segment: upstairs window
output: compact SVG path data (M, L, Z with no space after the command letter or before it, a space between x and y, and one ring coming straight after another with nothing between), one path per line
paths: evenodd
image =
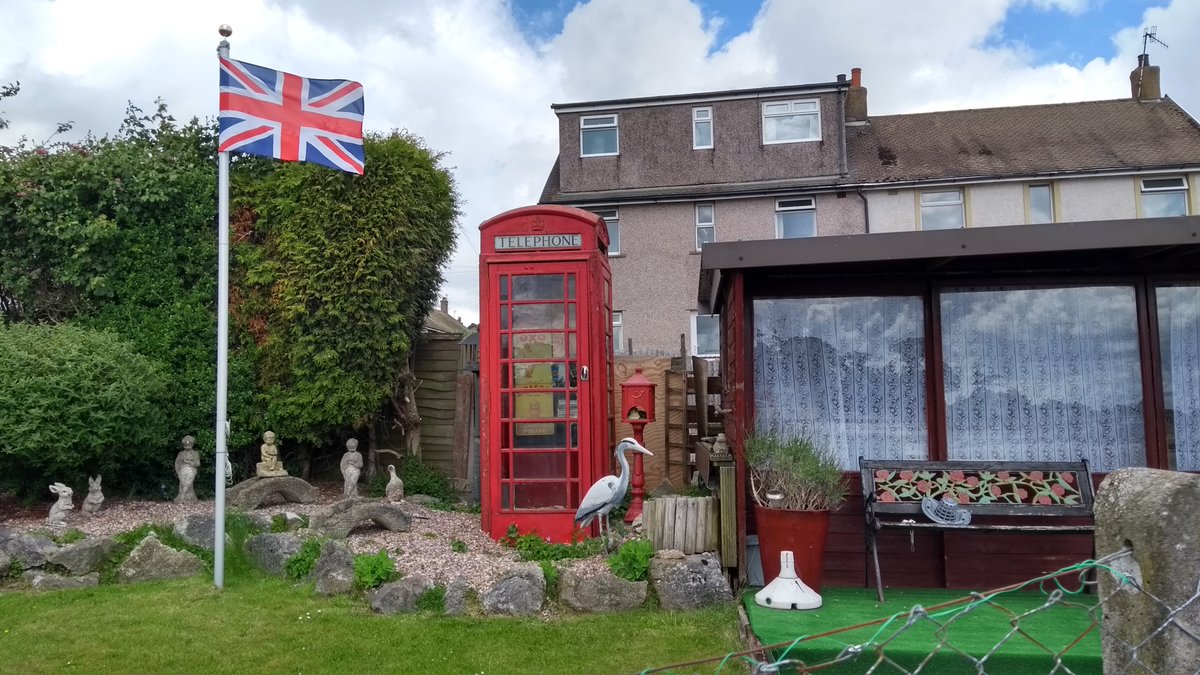
M618 121L618 115L586 116L580 118L581 132L581 156L585 157L600 156L611 156L619 154Z
M762 104L763 144L770 144L815 141L821 139L819 100L795 100Z
M692 109L693 125L693 149L709 149L714 148L712 107L700 107Z
M613 352L616 354L625 354L625 345L623 330L623 315L622 311L612 311L612 338Z
M720 355L720 323L718 314L707 315L703 314L692 314L693 324L692 345L693 355L705 357L715 357Z
M713 204L696 204L696 250L701 250L704 243L715 242L715 216Z
M1188 215L1188 187L1185 177L1169 177L1165 178L1146 178L1141 180L1142 217L1159 217L1182 216Z
M620 226L618 209L608 209L606 210L593 210L592 212L601 217L605 220L609 239L609 244L608 255L613 256L621 254L620 239Z
M813 198L797 198L799 199L778 200L776 204L776 238L802 238L815 236L815 202Z
M963 192L959 189L949 190L928 191L920 193L921 230L938 230L964 228L965 224Z
M1029 222L1035 224L1055 222L1052 192L1051 186L1047 184L1029 186Z

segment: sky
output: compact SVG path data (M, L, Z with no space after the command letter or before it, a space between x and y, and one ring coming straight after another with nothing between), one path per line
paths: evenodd
M160 96L177 119L217 114L217 26L231 25L231 57L311 77L356 79L365 85L367 130L408 129L445 156L464 201L456 249L443 286L452 313L468 324L478 320L478 223L504 210L536 203L557 152L557 121L549 105L556 103L828 81L861 66L872 115L1127 97L1144 27L1157 26L1161 44L1150 45L1151 62L1162 67L1162 89L1195 117L1200 112L1200 2L1193 0L841 0L832 3L791 0L253 0L0 0L0 84L21 81L21 95L0 102L0 112L12 125L0 134L0 144L48 138L57 122L72 121L76 127L60 140L116 131L129 101L149 111Z

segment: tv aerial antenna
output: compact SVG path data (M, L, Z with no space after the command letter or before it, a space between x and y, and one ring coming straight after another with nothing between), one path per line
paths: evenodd
M1151 42L1157 43L1166 48L1170 47L1164 42L1157 38L1157 25L1144 28L1143 33L1143 55L1147 54L1148 45Z

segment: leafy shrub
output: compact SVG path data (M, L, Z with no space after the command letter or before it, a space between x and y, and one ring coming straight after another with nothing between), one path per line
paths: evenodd
M466 543L461 540L456 539L451 542L451 551L458 553L463 553L467 552L468 548Z
M398 468L398 472L404 483L406 495L423 494L435 498L444 503L451 504L456 496L448 479L435 468L415 457L405 457Z
M552 599L558 599L558 583L559 573L553 562L547 561L540 561L539 564L543 572L548 595Z
M500 544L516 549L521 560L527 561L548 562L567 559L587 558L599 553L602 544L598 538L570 544L559 544L546 541L535 533L521 535L515 525L510 525L505 536L500 539Z
M382 498L386 496L386 486L390 479L389 475L386 470L381 471L377 471L375 475L362 489L364 496L375 498Z
M286 516L283 513L273 514L271 521L270 532L275 533L284 533L292 530L289 528ZM301 527L308 527L309 523L309 518L304 515L300 515L301 523Z
M78 542L86 539L86 534L83 532L75 528L70 528L61 534L53 537L54 541L61 546L63 546Z
M438 585L428 590L419 597L416 604L417 611L425 611L439 613L444 613L445 609L445 596L446 590L444 586Z
M311 538L304 541L300 550L285 563L285 569L288 577L297 580L305 580L315 567L321 553L323 541L316 538Z
M354 560L354 573L356 587L362 590L372 589L398 578L394 562L390 557L385 549L381 549L377 554L358 554Z
M616 553L608 557L608 564L613 573L620 578L630 581L640 581L646 578L651 560L655 552L653 544L649 540L639 539L628 541L622 544Z

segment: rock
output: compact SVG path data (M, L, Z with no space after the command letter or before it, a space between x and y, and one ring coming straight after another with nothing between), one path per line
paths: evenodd
M488 589L481 599L484 611L489 614L497 614L521 616L536 614L541 610L544 603L546 590L544 574L539 565L532 563L524 564L505 573Z
M354 586L353 556L346 545L341 541L330 540L323 545L320 556L315 566L314 572L316 580L315 593L325 596L344 594L352 594Z
M467 611L469 606L468 595L470 588L467 582L461 578L457 578L447 585L444 600L444 611L447 616L459 616L464 615Z
M116 541L108 536L103 538L87 539L61 548L48 557L48 562L67 568L72 575L79 576L88 574L96 570L114 552L118 545Z
M371 521L389 531L408 532L411 528L411 516L399 506L372 500L367 498L349 498L335 503L312 518L310 527L314 530L332 538L346 538L355 526L366 521Z
M683 560L686 556L683 552L676 549L665 549L656 552L655 557L667 560Z
M214 542L215 518L212 513L185 516L175 520L173 528L175 533L189 545L212 551ZM231 540L227 532L224 537L227 545Z
M10 557L3 549L2 543L0 543L0 579L2 579L9 574L12 561Z
M254 511L246 514L251 523L262 532L270 532L273 525L273 515L262 512Z
M118 583L127 583L191 577L202 572L205 568L203 561L192 553L176 550L160 542L155 534L151 533L144 538L131 552L117 570Z
M58 550L59 546L46 536L33 534L17 535L7 541L4 548L6 552L23 570L44 565L52 554Z
M226 500L229 505L249 512L256 508L273 495L279 495L288 502L306 504L314 503L318 497L318 490L312 485L298 477L284 475L275 477L251 477L230 488L226 493Z
M286 562L298 552L302 546L301 540L295 535L288 533L268 533L255 536L246 541L245 548L247 553L260 569L277 576L284 576L286 572Z
M433 582L425 576L416 575L382 585L380 588L367 593L367 600L373 611L386 615L391 615L401 612L409 613L416 611L416 606L419 599L434 586Z
M618 577L606 568L600 573L583 573L570 566L560 571L558 586L560 600L575 611L600 613L629 611L644 605L649 585L646 581L632 582Z
M424 506L440 503L441 500L431 496L422 494L414 494L406 497L407 502Z
M4 525L0 525L0 550L3 550L5 544L11 539L16 537L17 533L10 528Z
M681 560L656 557L650 561L650 580L664 610L688 610L733 600L732 593L717 556L710 552L688 555Z
M99 586L99 575L96 571L82 576L71 577L48 573L41 570L29 570L23 573L23 577L33 590L47 591L94 587Z
M288 511L283 514L286 526L289 531L293 531L301 528L305 526L305 518L299 514Z

